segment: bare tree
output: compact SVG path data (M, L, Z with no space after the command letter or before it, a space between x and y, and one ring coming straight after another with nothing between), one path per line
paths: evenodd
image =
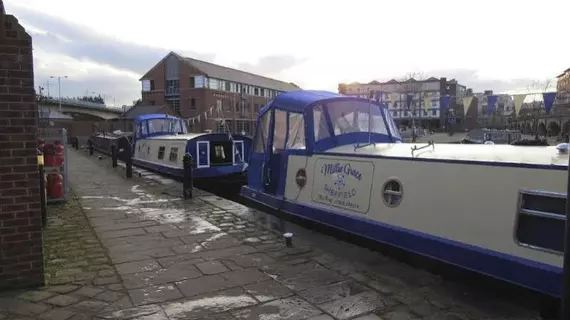
M552 79L547 79L543 81L536 80L527 86L527 94L532 95L532 102L530 103L532 120L532 126L535 127L535 139L538 140L539 138L539 121L541 114L546 111L543 107L543 102L539 100L536 100L536 95L547 92L547 90L551 87Z
M414 97L410 106L411 110L412 130L412 139L415 143L416 135L416 131L415 119L417 114L421 114L420 106L423 100L424 82L427 78L423 72L408 72L400 79L399 84L399 93L405 95L407 100L407 95L413 95ZM405 108L408 108L407 101L404 101Z

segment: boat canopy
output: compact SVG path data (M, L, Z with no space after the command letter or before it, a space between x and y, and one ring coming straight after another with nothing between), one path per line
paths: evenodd
M371 143L396 143L402 140L398 129L386 106L376 101L363 98L348 96L326 91L306 91L282 92L259 111L256 135L256 146L259 142L264 145L267 141L271 141L274 149L304 150L309 153L324 151L341 145Z
M184 134L188 133L187 127L185 121L177 117L164 114L145 114L135 118L135 130L134 134L137 139L163 135Z

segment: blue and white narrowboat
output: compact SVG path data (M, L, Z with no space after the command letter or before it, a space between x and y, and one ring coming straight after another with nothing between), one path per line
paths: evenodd
M562 266L565 220L567 154L562 147L519 147L510 145L418 144L403 143L398 130L386 106L379 102L322 91L295 91L281 94L262 109L259 115L248 174L248 185L242 187L241 194L248 199L287 213L383 243L538 291L551 296L560 296L562 291Z
M189 133L185 120L165 114L148 114L139 116L135 119L133 137L133 164L142 167L176 177L183 177L183 158L185 154L191 154L194 163L193 178L198 179L242 177L247 169L252 139L244 135L237 134L211 133Z

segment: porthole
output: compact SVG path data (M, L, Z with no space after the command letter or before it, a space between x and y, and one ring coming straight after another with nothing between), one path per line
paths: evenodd
M396 207L402 202L403 196L403 187L400 181L393 179L389 179L383 186L382 190L383 194L382 193L382 198L386 206L391 207Z

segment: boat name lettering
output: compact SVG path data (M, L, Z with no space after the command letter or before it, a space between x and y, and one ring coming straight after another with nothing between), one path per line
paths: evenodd
M322 165L321 169L321 173L325 176L334 174L343 173L352 176L359 181L363 180L362 179L362 173L358 170L351 167L350 163L343 164L343 165L337 162L338 163L327 163Z

